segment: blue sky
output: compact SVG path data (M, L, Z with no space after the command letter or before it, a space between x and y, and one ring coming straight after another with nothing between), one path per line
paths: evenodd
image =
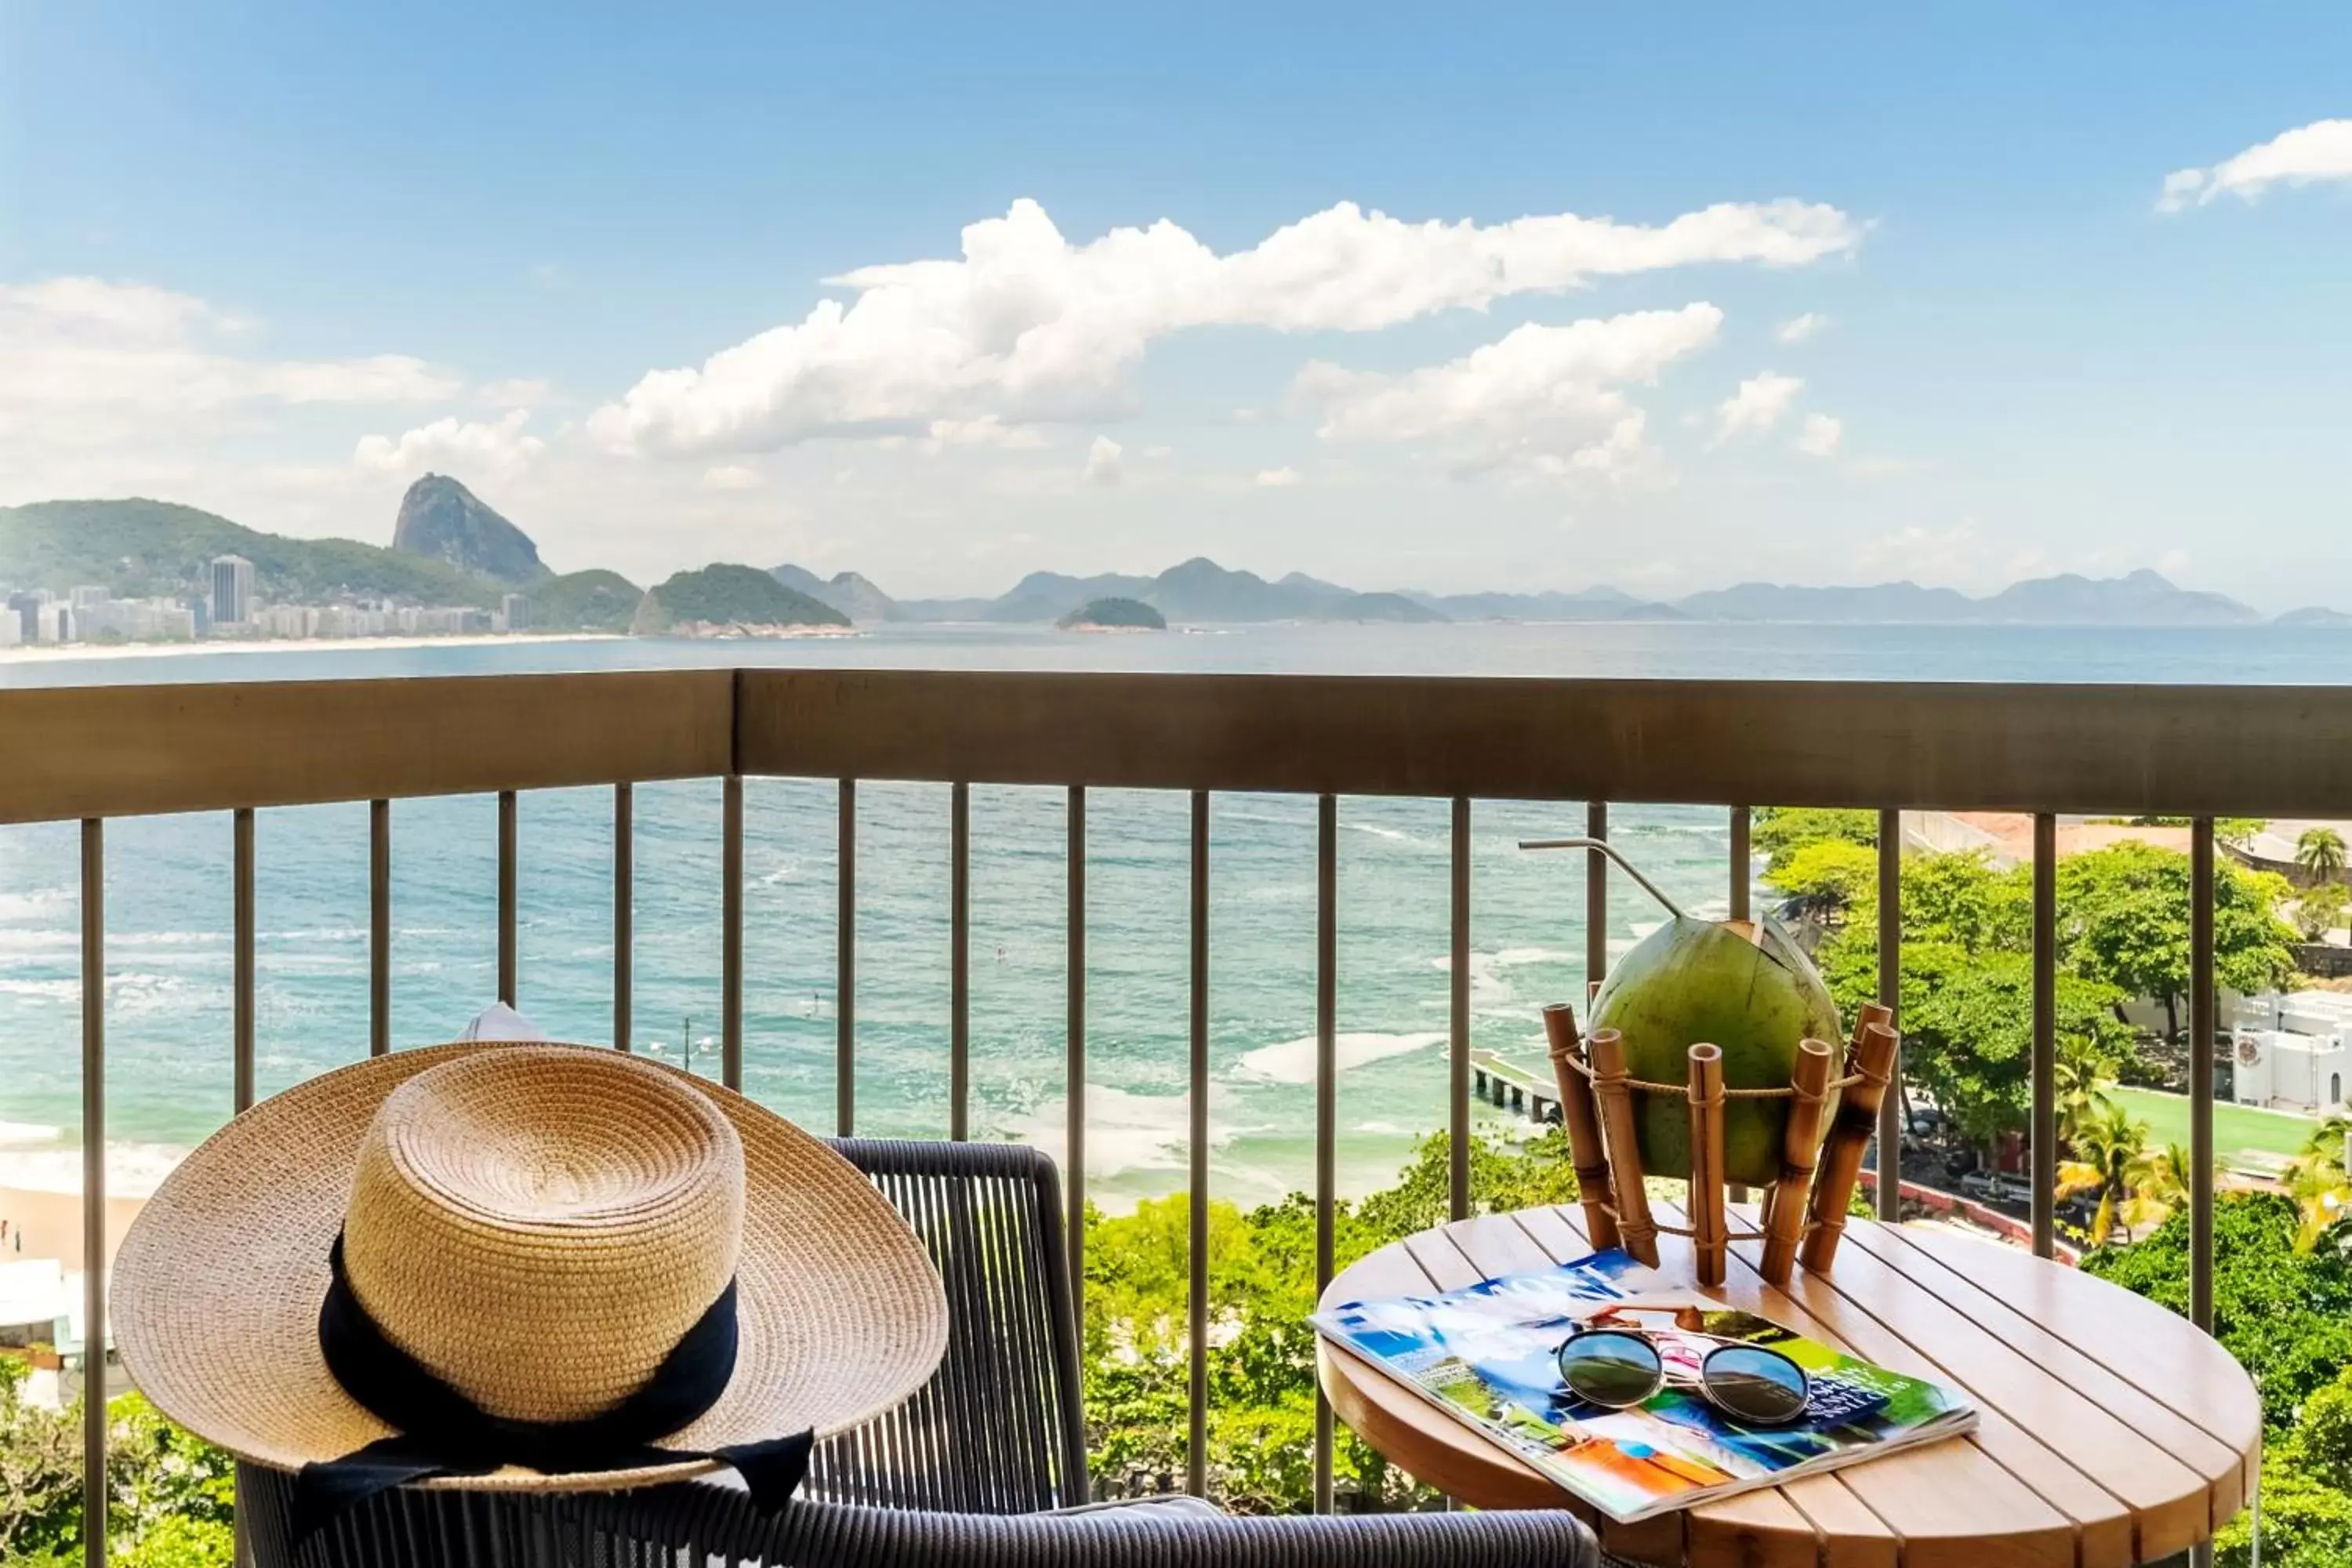
M80 5L5 0L0 23L0 498L156 493L282 531L385 539L400 489L426 468L457 474L531 531L559 567L613 564L642 579L716 558L858 567L898 593L997 591L1028 568L1153 569L1192 553L1378 587L1621 586L1665 595L1749 577L1844 583L1903 576L1983 590L2023 574L2153 566L2273 609L2352 594L2352 14L2338 7L1592 8L1450 15L1364 7L858 9ZM862 268L957 260L982 223L992 263L829 284Z

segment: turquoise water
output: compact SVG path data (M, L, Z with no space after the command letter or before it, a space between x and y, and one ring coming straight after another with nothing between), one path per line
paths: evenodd
M2116 632L1970 627L1503 626L1267 627L1152 637L1077 637L1024 628L907 628L856 638L749 645L619 641L0 660L0 685L320 678L743 663L1805 678L2352 681L2352 637L2323 631ZM108 1141L126 1184L148 1179L228 1116L231 1092L230 822L226 815L115 821L107 829ZM1311 1184L1316 839L1311 798L1221 795L1213 801L1210 1016L1212 1184L1246 1203ZM1189 805L1182 795L1097 790L1088 800L1089 1188L1112 1206L1183 1185L1186 1149ZM1377 1185L1446 1113L1448 805L1349 797L1339 808L1339 1118L1342 1187ZM971 795L973 1132L1060 1146L1064 1112L1066 832L1062 791L976 786ZM856 1082L859 1131L941 1136L948 1122L948 788L867 783L858 790ZM755 779L746 784L746 1089L811 1127L830 1131L835 1089L835 785ZM268 810L257 817L258 1046L265 1094L367 1051L367 808L354 805ZM61 1180L79 1133L79 830L66 823L0 829L0 1184ZM1473 1041L1539 1059L1538 1006L1583 994L1583 858L1522 854L1517 838L1580 831L1581 804L1478 803L1473 815ZM489 796L394 803L393 1027L396 1047L449 1038L495 992L496 805ZM715 1073L719 1008L719 786L698 780L636 791L636 1043ZM611 795L603 789L529 794L521 803L521 1009L558 1038L611 1038ZM1728 830L1721 810L1614 805L1612 836L1670 894L1701 913L1727 908ZM1646 896L1613 879L1610 945L1622 951L1657 918Z

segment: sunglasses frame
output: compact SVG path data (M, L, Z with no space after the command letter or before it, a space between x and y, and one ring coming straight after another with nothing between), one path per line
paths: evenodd
M1801 1419L1810 1403L1811 1377L1793 1358L1770 1346L1694 1330L1664 1330L1609 1321L1579 1328L1562 1342L1554 1357L1564 1384L1577 1399L1607 1409L1631 1409L1645 1402L1674 1382L1678 1386L1690 1386L1688 1380L1675 1381L1658 1342L1666 1334L1715 1341L1717 1345L1702 1358L1696 1387L1710 1405L1736 1421L1757 1426L1784 1426ZM1639 1397L1616 1405L1591 1398L1569 1384L1565 1360L1571 1345L1603 1334L1631 1339L1646 1345L1656 1363L1654 1380ZM1707 1380L1706 1370L1717 1356L1734 1349L1771 1356L1796 1373L1801 1394L1795 1408L1787 1415L1772 1419L1731 1408Z

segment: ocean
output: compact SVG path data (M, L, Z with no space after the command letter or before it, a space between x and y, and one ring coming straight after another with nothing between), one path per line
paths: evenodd
M1146 636L1077 636L1033 627L880 626L856 637L740 643L609 639L0 657L0 687L441 675L707 665L2301 684L2352 681L2352 635L2323 628L2200 630L1636 624L1621 626L1250 626ZM231 822L223 814L110 823L107 896L108 1143L117 1191L141 1191L231 1112ZM1218 795L1212 804L1210 1001L1212 1190L1246 1205L1312 1186L1316 809L1311 797ZM1088 795L1088 1189L1109 1209L1181 1188L1187 1165L1188 803L1181 794L1096 790ZM1344 1193L1380 1186L1446 1117L1448 803L1346 797L1339 804L1339 1167ZM1060 790L975 786L971 805L972 1133L1060 1148L1065 1112L1065 799ZM948 786L862 783L857 849L857 1130L943 1137L949 1120ZM746 782L745 1089L814 1130L832 1130L835 1042L835 785L758 778ZM263 811L257 819L257 1078L264 1095L367 1052L368 812L356 804ZM79 831L55 824L0 828L0 1186L71 1187L79 1168ZM1477 803L1473 812L1473 1044L1541 1062L1540 1005L1584 994L1582 857L1521 853L1518 839L1581 831L1579 804ZM496 805L488 795L394 804L392 1029L396 1048L450 1038L496 991ZM708 779L637 789L635 1044L715 1075L719 1016L720 786ZM611 794L595 789L528 794L520 807L520 1009L555 1038L611 1038ZM1612 805L1612 837L1669 894L1702 914L1727 910L1728 823L1720 809ZM1622 952L1660 919L1645 894L1612 878L1608 943Z

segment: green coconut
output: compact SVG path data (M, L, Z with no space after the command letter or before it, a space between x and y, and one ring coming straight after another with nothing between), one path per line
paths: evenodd
M1705 1041L1721 1048L1726 1088L1787 1088L1801 1041L1811 1037L1835 1045L1840 1037L1837 1009L1816 967L1780 926L1768 921L1715 922L1685 916L1675 918L1643 939L1611 970L1592 1004L1590 1028L1620 1031L1631 1076L1656 1083L1686 1083L1689 1046ZM1726 1180L1760 1187L1776 1180L1781 1169L1790 1100L1728 1099L1725 1107ZM1646 1173L1686 1177L1691 1164L1687 1100L1680 1095L1636 1093L1637 1140Z

